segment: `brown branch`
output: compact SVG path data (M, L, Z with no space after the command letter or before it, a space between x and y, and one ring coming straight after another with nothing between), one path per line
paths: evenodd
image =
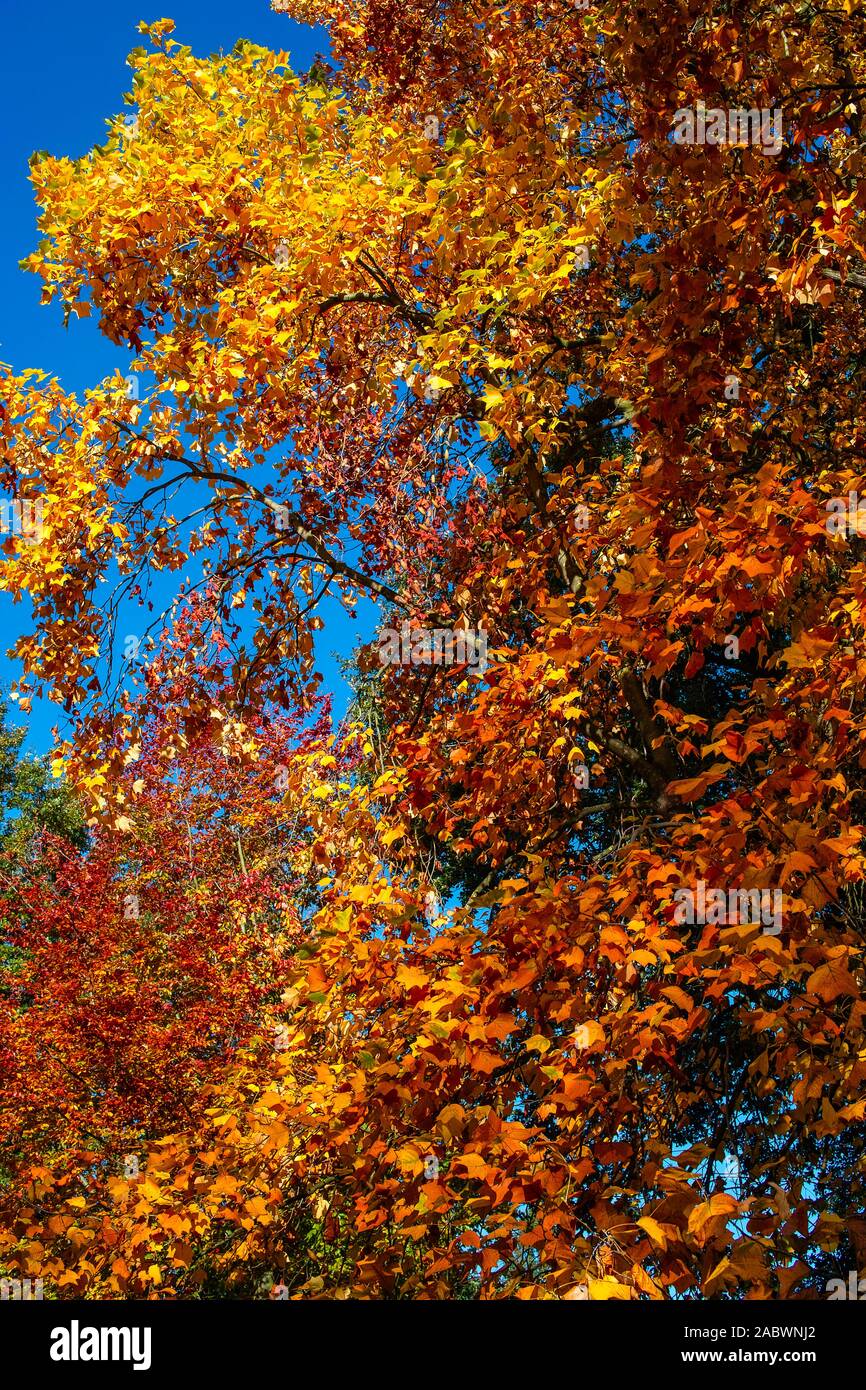
M309 527L303 519L286 505L279 503L253 484L237 475L201 465L190 459L173 455L162 455L165 461L179 464L188 469L191 476L199 480L223 483L238 491L244 492L266 507L282 520L298 539L304 541L331 572L342 576L402 609L409 611L409 606L395 589L372 576L366 574L331 553L319 535ZM127 426L121 425L127 433L133 433Z
M849 272L846 276L842 276L839 272L831 269L823 269L822 274L823 278L828 279L843 286L850 286L861 291L866 291L866 276L857 273Z
M627 703L640 729L648 759L655 764L668 781L675 780L678 771L673 754L662 726L650 707L641 682L633 670L626 670L619 681Z

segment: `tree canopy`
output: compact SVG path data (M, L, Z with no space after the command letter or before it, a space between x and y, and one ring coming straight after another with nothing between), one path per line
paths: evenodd
M77 398L36 370L3 374L0 481L8 496L41 503L39 534L6 536L0 583L32 606L32 631L17 643L19 707L46 693L70 718L56 761L90 814L92 845L45 849L1 909L11 941L7 1066L21 1081L50 1050L53 1068L26 1127L16 1105L0 1257L76 1296L192 1297L286 1286L297 1296L544 1298L811 1297L864 1257L864 675L864 386L866 22L861 4L773 3L744 12L670 0L623 12L611 3L290 0L276 8L328 27L332 52L305 74L252 43L202 59L174 39L171 20L141 26L149 45L131 54L133 117L112 119L106 143L76 161L41 154L31 166L44 240L26 263L69 321L90 314L130 367ZM410 653L388 664L378 640L358 648L350 714L333 726L317 674L315 641L327 600L355 613L367 597ZM460 659L435 661L430 633L460 635ZM684 110L702 138L677 137Z

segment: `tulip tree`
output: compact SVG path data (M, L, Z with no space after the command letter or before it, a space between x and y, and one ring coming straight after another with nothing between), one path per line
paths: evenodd
M221 1278L248 1290L282 1279L299 1296L613 1298L813 1296L866 1256L861 1163L866 1087L863 988L864 551L857 489L864 490L866 49L864 7L775 3L743 15L667 0L641 11L547 0L410 8L376 0L289 0L294 18L328 24L332 62L296 77L285 56L247 44L200 60L159 20L132 57L135 122L113 119L106 144L77 161L41 156L32 167L44 241L27 263L69 320L90 314L129 365L78 399L33 371L5 377L1 476L8 493L43 502L39 537L8 537L2 582L33 605L32 633L18 642L21 703L44 691L66 708L72 730L58 758L109 834L154 833L153 786L200 746L242 749L254 806L256 768L276 766L269 721L290 720L281 795L297 829L295 928L289 933L284 1046L276 1053L253 1031L231 1057L210 1058L206 1112L163 1132L149 1115L141 1177L83 1187L84 1149L25 1170L7 1208L5 1256L75 1292L191 1297ZM383 664L376 644L359 651L355 716L332 735L301 733L318 695L314 641L325 599L377 601L383 627L484 631L487 662ZM182 641L164 638L158 669L130 688L119 654L136 603L147 613L152 591L205 594ZM773 918L730 916L731 893L781 903ZM166 718L176 733L151 747L147 730ZM683 891L702 908L678 913Z

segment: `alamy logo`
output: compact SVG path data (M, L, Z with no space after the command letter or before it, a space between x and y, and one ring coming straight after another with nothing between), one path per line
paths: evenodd
M16 535L31 543L41 541L43 532L43 512L44 504L41 498L36 500L0 498L0 534Z
M866 1299L866 1278L858 1278L858 1271L848 1271L848 1279L847 1288L844 1280L838 1278L829 1280L826 1285L829 1300L861 1300Z
M779 935L782 925L783 895L781 889L734 889L706 888L705 881L699 879L695 888L679 888L674 891L674 898L677 904L674 915L675 923L691 925L763 925L768 928L766 935Z
M694 108L681 108L675 113L673 125L673 139L675 143L695 145L758 145L764 154L776 156L781 152L783 141L783 113L781 108L759 110L754 108L707 109L702 101Z
M440 629L410 628L409 622L404 622L399 630L389 628L383 631L378 642L379 662L383 665L408 665L413 664L440 665L463 664L482 672L487 668L487 635L485 629Z
M50 1358L55 1361L132 1361L134 1370L149 1370L151 1363L151 1329L135 1327L80 1327L79 1322L73 1319L69 1327L55 1327L51 1333Z
M831 536L840 535L866 537L866 500L861 500L856 491L850 491L847 498L831 498L826 503L827 516L826 529Z
M35 1280L3 1277L0 1281L0 1301L31 1301L43 1299L43 1281L40 1277Z

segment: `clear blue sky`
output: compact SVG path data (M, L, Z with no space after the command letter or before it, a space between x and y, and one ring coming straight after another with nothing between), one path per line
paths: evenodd
M126 64L126 54L146 41L137 32L138 21L169 17L176 21L175 39L203 55L230 50L239 38L290 52L293 69L303 71L328 44L325 30L300 25L272 11L264 0L118 0L0 0L3 39L0 60L0 162L2 166L3 214L0 218L0 359L17 369L36 366L59 378L65 387L78 392L116 370L126 371L129 355L100 337L94 321L73 319L66 331L58 306L39 307L40 280L20 270L17 262L37 247L36 207L28 177L28 158L37 149L78 157L106 137L106 119L124 111L123 94L131 89L131 71ZM341 714L346 692L330 652L349 653L359 633L332 604L317 648L327 687L335 693L335 714ZM28 604L13 605L9 595L0 594L0 691L19 673L4 653L28 623ZM46 702L31 715L28 745L34 752L48 749L52 724L63 722L59 708ZM366 605L364 636L369 637L371 609Z

